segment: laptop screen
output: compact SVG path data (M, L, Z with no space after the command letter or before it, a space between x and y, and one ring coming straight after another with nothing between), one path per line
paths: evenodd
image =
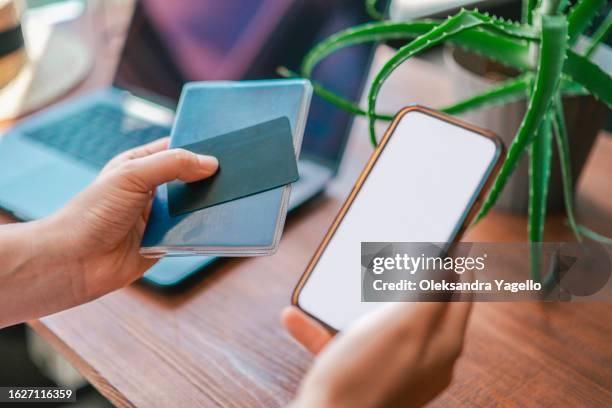
M176 106L183 83L190 81L213 80L265 79L278 77L277 68L281 65L297 71L304 56L319 41L344 28L368 21L363 0L172 0L142 0L137 4L113 85L150 99ZM312 102L303 142L303 155L334 168L338 166L351 123L351 116L315 95ZM372 45L359 45L342 50L330 56L316 68L313 80L353 100L359 98L369 69Z

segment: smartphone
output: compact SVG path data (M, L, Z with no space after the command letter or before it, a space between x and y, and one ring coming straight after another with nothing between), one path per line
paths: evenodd
M502 141L494 134L438 112L419 106L409 106L399 112L383 137L293 292L292 303L332 331L343 330L360 317L380 307L385 303L361 302L361 242L420 242L451 243L459 240L476 213L488 188L499 170L504 151Z

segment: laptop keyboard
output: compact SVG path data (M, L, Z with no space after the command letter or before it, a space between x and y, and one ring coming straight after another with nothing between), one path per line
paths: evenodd
M103 167L108 161L121 152L155 140L170 134L170 128L153 124L132 116L127 115L121 109L108 105L100 104L65 117L61 120L24 133L30 139L48 146L96 167Z

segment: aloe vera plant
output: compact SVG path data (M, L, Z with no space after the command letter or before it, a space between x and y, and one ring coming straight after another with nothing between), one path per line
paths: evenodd
M299 75L309 78L320 61L339 49L361 43L394 40L408 40L378 72L369 88L366 109L317 84L313 84L317 94L350 113L368 118L371 143L376 144L375 122L392 120L392 112L377 112L377 101L380 89L392 72L408 59L436 45L447 43L463 48L520 71L520 75L495 85L484 93L442 108L441 111L453 114L523 99L527 101L527 109L516 135L508 150L502 168L477 217L476 222L489 212L510 176L523 156L529 154L529 174L530 182L528 222L528 235L531 242L541 242L543 239L553 140L558 150L561 164L565 206L569 225L579 242L585 236L597 240L610 240L576 223L574 215L573 194L567 131L565 127L562 99L564 95L591 95L610 107L612 103L612 78L589 58L610 32L612 20L609 14L592 37L584 53L577 52L573 46L606 5L606 0L579 0L570 8L567 0L523 0L521 22L508 21L476 10L462 10L444 20L421 20L397 22L376 21L346 29L331 36L314 47L304 58ZM366 0L367 11L376 20L382 19L382 13L376 9L377 0ZM532 263L534 279L539 279L538 268ZM286 75L298 75L285 70L280 71Z

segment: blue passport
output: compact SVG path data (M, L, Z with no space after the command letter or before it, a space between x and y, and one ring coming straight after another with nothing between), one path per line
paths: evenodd
M150 216L141 246L141 253L146 256L175 256L198 255L225 256L246 256L269 255L277 249L284 225L291 188L287 185L210 207L172 217L169 207L167 185L162 185L156 191ZM289 121L296 157L298 158L312 93L312 87L306 79L281 79L256 81L220 81L189 83L184 86L179 103L171 136L170 147L178 147L192 144L284 117Z

